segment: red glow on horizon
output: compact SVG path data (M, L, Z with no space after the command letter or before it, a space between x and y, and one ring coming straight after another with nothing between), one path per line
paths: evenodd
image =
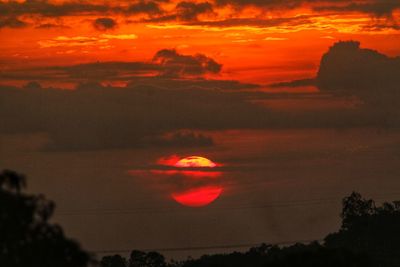
M202 207L208 205L218 198L222 192L223 190L221 186L205 186L199 188L193 189L180 193L174 193L172 194L172 198L179 203L185 206L192 207Z
M155 174L168 175L181 175L194 178L217 178L221 176L222 174L221 172L213 171L203 171L193 170L189 171L173 170L152 170L151 172Z
M181 158L176 155L174 155L167 157L163 157L157 160L157 164L164 166L175 166L175 165Z

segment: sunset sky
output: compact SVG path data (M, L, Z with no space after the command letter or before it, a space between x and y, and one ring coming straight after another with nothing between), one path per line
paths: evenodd
M92 0L2 0L0 6L0 168L14 169L28 175L28 191L44 194L57 203L56 221L85 248L93 252L221 246L318 239L339 228L340 199L354 190L379 201L400 198L400 0L213 0L205 1L145 0L96 1ZM211 204L199 207L198 201L186 206L176 200L188 197L182 194L198 186L208 187ZM211 160L181 173L179 160L189 156L200 156ZM210 251L174 251L170 256L184 257ZM203 171L196 167L211 167L216 169ZM194 171L204 176L199 180Z

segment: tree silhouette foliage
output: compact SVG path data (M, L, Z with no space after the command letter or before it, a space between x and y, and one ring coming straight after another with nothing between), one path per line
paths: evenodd
M102 267L196 267L288 267L296 266L330 267L370 267L375 266L369 258L361 253L356 253L346 249L338 248L328 248L316 242L308 245L298 244L283 248L277 246L265 245L255 247L244 253L236 252L229 254L205 255L198 259L190 259L178 262L165 263L165 260L157 261L161 255L157 253L148 253L137 251L132 251L131 258L129 265L119 265L119 260L113 265L102 265ZM136 259L132 265L132 254Z
M164 256L157 252L148 252L148 253L136 250L132 250L129 261L129 267L166 267L166 264Z
M323 267L372 267L372 264L365 255L358 254L344 249L329 249L316 242L308 245L298 244L288 247L281 248L277 246L262 245L261 247L253 248L245 253L234 253L226 255L220 255L204 256L197 260L189 260L180 265L183 267L263 267L290 267L295 266L300 267L304 266Z
M42 195L28 195L21 192L26 185L24 176L12 171L6 170L0 173L0 266L9 267L83 267L88 265L90 258L88 254L82 250L76 242L66 238L61 227L57 225L49 223L49 220L53 214L55 206L53 202L48 200Z
M197 259L191 259L166 264L163 257L159 253L154 254L137 251L132 251L129 267L231 267L335 267L400 267L400 202L384 203L378 207L372 199L364 199L359 193L354 192L343 199L341 217L343 221L338 232L327 236L322 244L316 242L309 244L297 244L287 247L282 247L264 244L253 248L246 252L236 252L228 254L205 255ZM163 260L156 264L158 258ZM106 267L123 267L118 265Z
M100 267L125 267L127 266L127 262L126 259L119 255L115 255L111 256L107 256L103 257L100 263Z
M384 203L378 208L372 199L365 199L358 193L353 192L349 197L344 198L343 202L342 221L342 226L338 232L328 235L325 240L326 246L330 248L346 248L358 252L366 252L379 262L379 266L400 266L400 202Z

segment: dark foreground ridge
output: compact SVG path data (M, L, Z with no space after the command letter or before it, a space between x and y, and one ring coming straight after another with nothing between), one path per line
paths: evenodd
M373 200L365 199L358 193L353 192L350 196L343 198L343 208L341 214L342 224L338 232L330 234L321 243L316 241L309 244L297 244L286 247L264 244L260 246L254 247L243 253L235 252L228 254L205 255L198 259L189 259L179 262L175 261L167 262L162 254L155 252L146 252L135 250L131 252L129 259L116 255L103 257L100 262L95 261L93 256L81 249L78 243L66 237L63 232L61 227L49 222L55 207L54 203L41 195L29 195L22 192L25 187L25 177L15 172L6 170L0 173L0 266L9 267L84 267L89 266L112 267L230 267L290 267L294 266L331 267L390 267L400 266L400 202L384 203L378 207Z

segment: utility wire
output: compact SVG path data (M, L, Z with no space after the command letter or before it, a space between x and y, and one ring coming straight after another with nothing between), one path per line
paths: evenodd
M194 212L203 211L212 212L210 211L239 210L255 209L272 208L291 207L304 206L319 205L328 204L337 204L341 202L335 198L330 200L313 200L309 201L287 202L279 202L266 204L254 205L237 206L215 207L206 210L204 209L175 208L165 207L158 207L127 209L104 209L72 210L68 211L68 210L57 212L57 215L95 215L100 214L104 215L123 214L153 213L158 213L171 212L175 213L186 212Z
M214 207L207 209L198 209L163 207L142 207L131 209L98 209L76 210L66 210L57 212L56 215L58 216L91 215L126 215L135 214L158 213L174 213L206 211L208 212L219 211L245 210L256 209L279 208L288 208L306 206L328 205L337 204L341 204L341 199L335 198L327 198L323 199L322 198L318 199L302 200L294 201L290 201L270 203L238 206ZM377 200L387 199L387 197L383 197L375 198Z

